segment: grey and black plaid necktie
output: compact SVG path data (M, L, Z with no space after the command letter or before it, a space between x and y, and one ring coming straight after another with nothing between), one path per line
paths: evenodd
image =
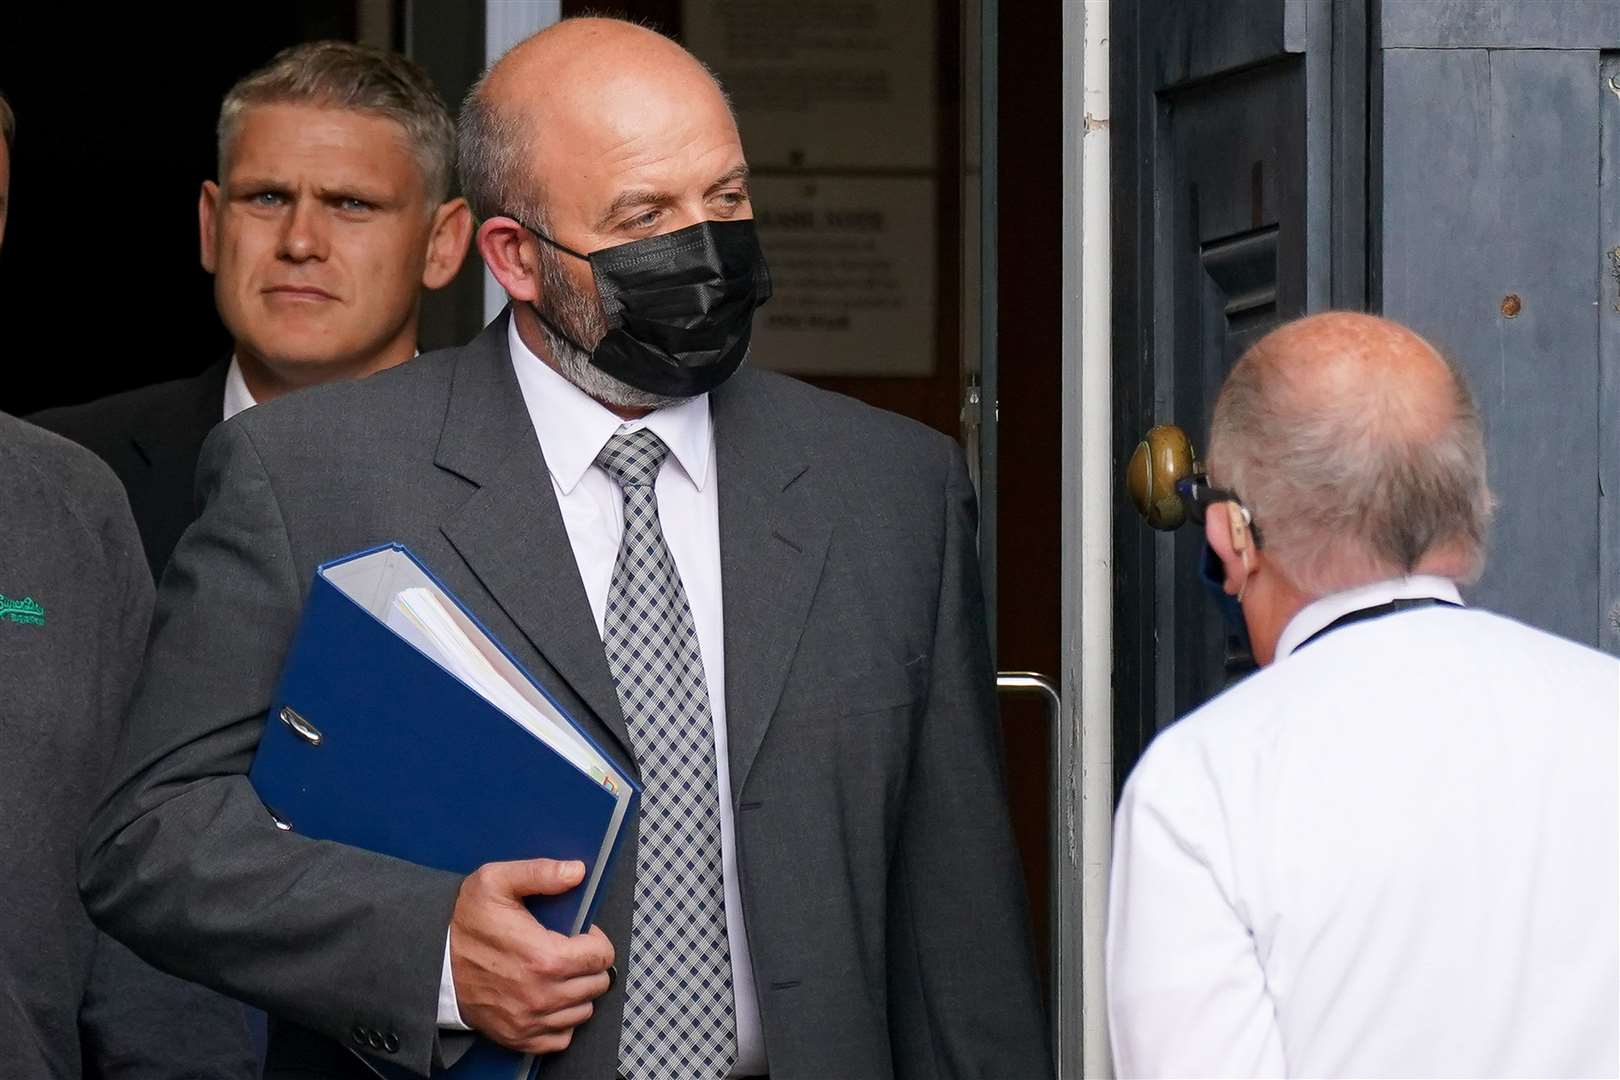
M629 1080L723 1078L736 1058L734 1003L725 910L720 823L712 717L698 638L683 587L660 526L654 482L669 450L655 433L645 429L613 435L595 461L623 489L624 533L607 597L603 644L643 779L632 932L619 1051L619 1072Z

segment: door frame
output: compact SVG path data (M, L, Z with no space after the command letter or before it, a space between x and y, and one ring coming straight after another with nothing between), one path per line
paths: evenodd
M1112 310L1110 0L1063 3L1062 395L1061 530L1065 540L1061 578L1061 711L1053 744L1052 839L1052 1029L1055 1063L1060 1080L1112 1075L1103 980L1107 890L1114 792L1112 760L1114 643L1113 528L1114 507Z

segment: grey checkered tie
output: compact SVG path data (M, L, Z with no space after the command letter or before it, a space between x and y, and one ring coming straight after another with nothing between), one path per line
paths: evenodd
M604 649L640 767L643 785L630 952L619 1051L619 1072L629 1080L724 1077L736 1058L734 1003L726 919L713 726L702 658L683 586L660 527L654 482L669 450L653 432L645 429L613 435L595 461L622 488L625 529L608 594L604 624Z

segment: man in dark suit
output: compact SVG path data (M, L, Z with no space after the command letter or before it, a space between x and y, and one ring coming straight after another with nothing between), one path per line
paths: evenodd
M440 288L456 275L468 246L471 223L465 200L448 198L455 154L453 120L425 70L399 54L330 40L294 46L236 84L223 100L219 123L219 182L204 181L199 198L201 262L214 277L217 310L234 343L232 355L193 377L124 392L88 404L47 410L29 418L92 449L111 465L126 487L154 578L159 576L182 532L196 516L193 484L202 440L215 425L250 406L319 382L357 378L402 362L416 353L420 290Z
M714 78L670 40L620 21L578 18L531 37L492 69L462 109L462 176L482 222L479 248L513 305L475 341L358 382L303 393L223 424L203 452L204 515L174 554L114 793L87 835L81 882L90 910L112 933L287 1020L271 1044L271 1071L363 1076L344 1047L422 1072L461 1053L465 1028L547 1058L547 1077L1036 1077L1051 1073L1019 870L1005 808L999 734L976 563L974 500L959 446L922 426L742 364L754 307L768 295L736 127ZM573 889L581 868L540 858L454 875L278 830L245 778L313 569L327 559L395 539L417 553L645 789L640 816L590 932L570 938L543 930L520 905L524 895Z
M0 507L7 524L0 532L0 860L6 868L0 879L0 1071L8 1076L161 1080L202 1076L244 1080L256 1071L241 1008L211 993L162 974L95 929L78 898L75 876L77 844L97 801L122 728L122 714L138 671L151 609L151 589L126 500L108 468L85 450L0 413ZM0 241L4 235L14 124L10 106L0 95Z

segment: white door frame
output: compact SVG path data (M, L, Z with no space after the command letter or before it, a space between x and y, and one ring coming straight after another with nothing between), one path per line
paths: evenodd
M1053 1007L1053 1034L1060 1079L1103 1078L1113 1073L1107 1038L1103 957L1113 800L1112 767L1113 660L1112 513L1115 489L1112 464L1111 249L1109 140L1109 0L1065 0L1063 6L1062 413L1063 417L1061 526L1063 539L1061 677L1062 713L1056 748L1054 814Z

